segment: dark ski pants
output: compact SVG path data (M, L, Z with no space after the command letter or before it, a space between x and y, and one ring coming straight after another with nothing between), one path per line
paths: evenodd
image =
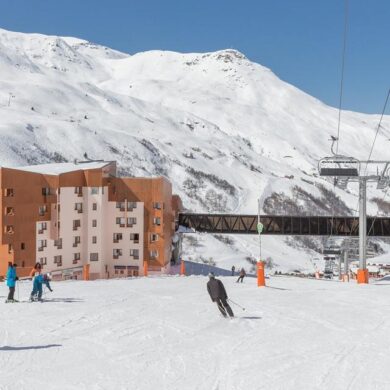
M14 300L14 297L15 287L9 287L8 301L9 300Z
M238 283L240 280L241 282L242 283L245 276L239 276L239 277L236 282Z
M230 306L227 302L226 299L219 298L215 301L217 304L218 308L223 316L226 317L227 317L227 313L228 313L230 317L234 317L234 316L233 312Z

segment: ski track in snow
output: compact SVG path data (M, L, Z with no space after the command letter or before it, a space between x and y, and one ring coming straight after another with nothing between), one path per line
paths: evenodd
M53 283L54 293L46 293L47 302L39 303L0 304L0 390L39 389L43 388L56 390L155 389L242 390L337 389L390 389L390 383L386 369L390 362L387 351L390 346L387 333L390 316L387 312L390 287L384 282L365 286L294 278L276 277L269 279L267 288L258 289L254 278L246 278L244 284L235 284L235 277L222 277L229 297L246 307L245 311L231 304L237 318L227 320L221 317L215 304L210 301L206 291L207 277L156 277L122 280L103 280L91 282L74 281ZM19 286L20 299L27 299L32 283L22 281ZM5 292L7 287L2 283L0 289Z

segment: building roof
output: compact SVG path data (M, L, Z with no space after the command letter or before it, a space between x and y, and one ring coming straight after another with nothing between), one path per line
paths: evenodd
M96 169L100 169L110 164L110 161L83 161L76 163L60 163L44 164L28 166L18 167L9 167L10 169L14 169L29 172L51 175L58 175L75 171L84 170Z

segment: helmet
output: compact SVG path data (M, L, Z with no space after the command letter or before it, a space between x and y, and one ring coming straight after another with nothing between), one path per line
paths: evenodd
M212 272L211 271L208 275L210 279L215 277L214 273Z

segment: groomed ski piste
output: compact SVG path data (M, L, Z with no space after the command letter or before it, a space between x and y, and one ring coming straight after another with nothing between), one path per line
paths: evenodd
M243 284L237 284L234 277L221 277L230 298L245 307L245 311L232 304L236 319L225 319L220 315L215 304L211 302L206 290L207 276L168 276L115 280L53 282L54 293L44 293L44 303L0 303L0 372L0 390L47 389L76 390L127 389L141 390L164 389L234 390L343 389L390 389L389 364L390 280L384 280L366 285L289 277L270 277L265 288L257 288L256 278L246 278ZM19 286L19 298L27 301L32 283L22 282ZM5 298L7 287L1 283L1 298Z

